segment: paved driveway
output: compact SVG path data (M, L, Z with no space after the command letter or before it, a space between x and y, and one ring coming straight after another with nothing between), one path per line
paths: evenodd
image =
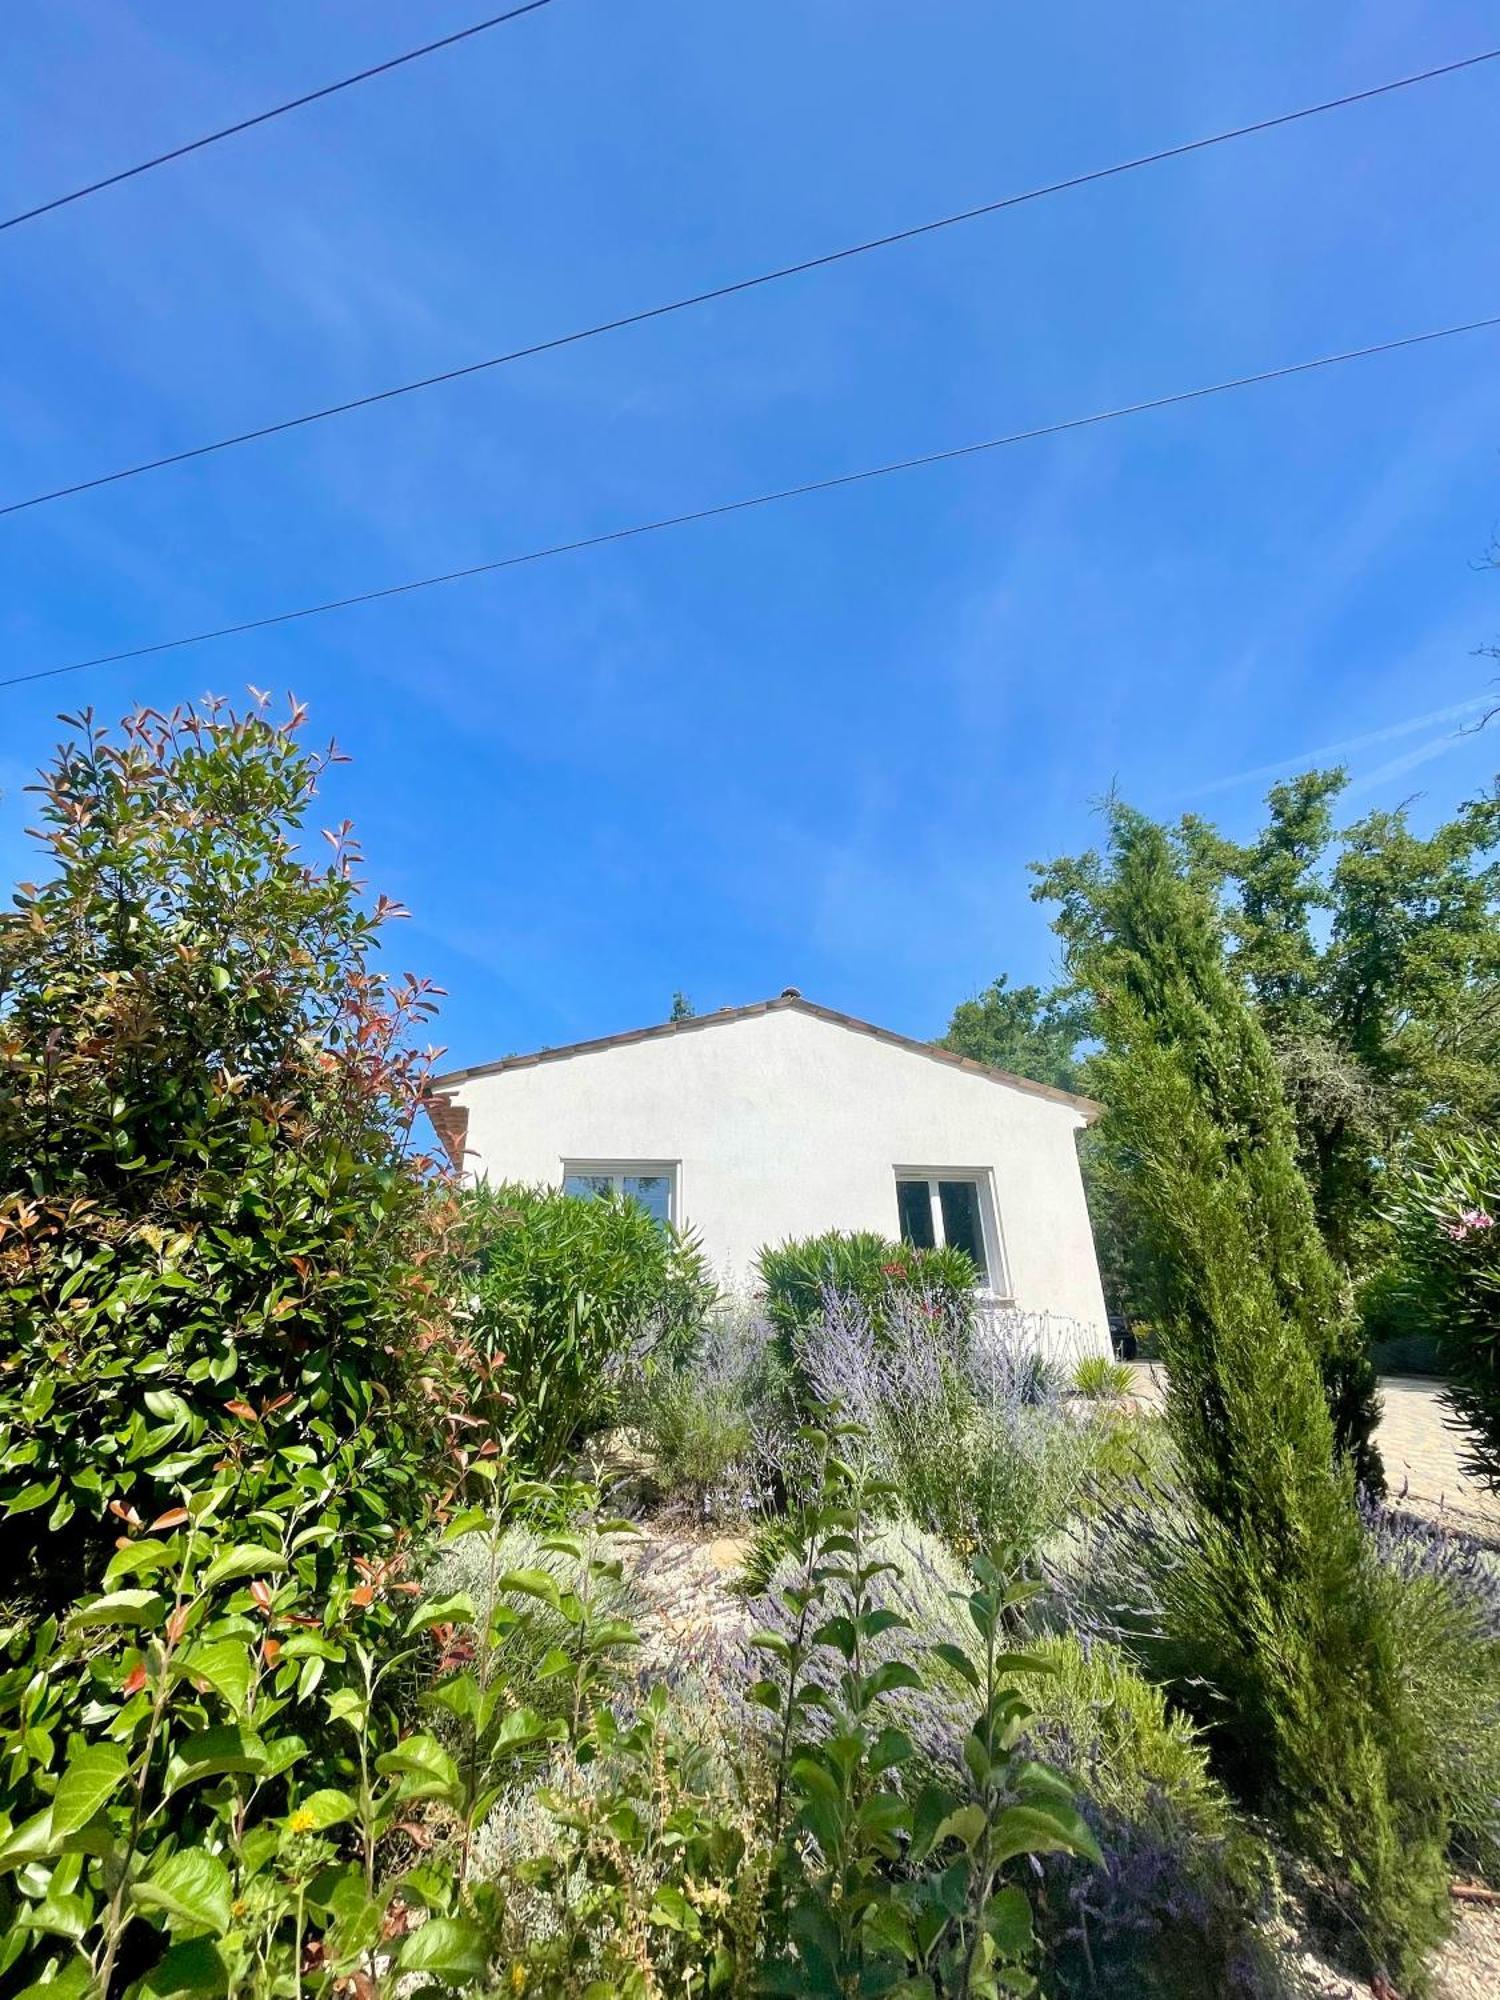
M1460 1470L1461 1440L1455 1436L1436 1381L1423 1377L1391 1375L1380 1378L1383 1412L1376 1439L1384 1461L1391 1498L1418 1502L1423 1511L1439 1508L1469 1520L1472 1526L1484 1522L1488 1537L1500 1533L1500 1496L1489 1494ZM1160 1402L1161 1372L1157 1364L1139 1363L1135 1364L1136 1392L1143 1401Z

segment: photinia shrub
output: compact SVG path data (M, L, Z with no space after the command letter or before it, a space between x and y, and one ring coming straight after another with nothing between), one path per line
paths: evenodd
M364 904L347 822L317 862L296 846L331 750L314 756L299 744L300 708L284 722L210 703L199 709L134 715L115 739L83 714L39 786L46 879L21 886L0 922L0 1447L0 1598L56 1611L98 1583L126 1517L150 1519L233 1468L233 1490L219 1514L272 1525L312 1504L344 1557L375 1554L426 1507L444 1444L452 1354L449 1323L430 1271L443 1192L409 1140L428 1061L409 1047L409 1032L433 1011L433 990L419 979L389 979L370 963L392 903Z

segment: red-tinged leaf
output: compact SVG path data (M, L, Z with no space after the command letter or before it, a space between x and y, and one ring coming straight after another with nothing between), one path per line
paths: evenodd
M186 1629L191 1609L190 1605L183 1604L175 1608L168 1618L165 1630L166 1638L170 1644L176 1644L182 1637Z
M367 1607L373 1602L375 1593L372 1587L368 1585L362 1585L351 1593L349 1601L351 1605L361 1608Z
M266 1666L273 1666L279 1657L282 1650L282 1642L273 1637L268 1636L263 1640L261 1648L262 1658Z
M406 1834L419 1849L425 1850L431 1847L433 1840L431 1832L417 1823L408 1821L397 1823L395 1830Z
M262 1418L290 1404L294 1399L293 1395L289 1392L281 1395L265 1405L261 1413Z
M178 1507L168 1510L151 1522L148 1532L153 1532L182 1525L188 1522L190 1518L187 1508Z
M272 1594L263 1579L256 1579L250 1586L250 1594L255 1604L264 1614L269 1615L272 1607Z
M109 1503L108 1511L132 1527L139 1527L141 1523L139 1515L133 1507L127 1505L116 1499Z
M258 1422L257 1414L252 1406L241 1400L231 1400L224 1405L225 1411L248 1422Z
M122 1693L127 1697L131 1697L145 1687L148 1677L144 1664L138 1663L127 1675L122 1684Z

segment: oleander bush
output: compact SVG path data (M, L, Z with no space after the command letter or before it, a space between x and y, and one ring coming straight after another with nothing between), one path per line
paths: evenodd
M1487 1131L1439 1140L1408 1166L1395 1205L1397 1298L1406 1330L1432 1341L1445 1377L1445 1393L1463 1427L1466 1471L1500 1493L1500 1141Z
M795 1335L818 1322L829 1295L857 1304L880 1332L889 1313L913 1301L940 1325L966 1330L973 1320L977 1271L965 1252L948 1246L922 1249L869 1232L831 1232L760 1249L756 1270L764 1290L767 1315L781 1337L787 1360L792 1360Z
M695 1341L715 1291L694 1238L660 1226L643 1206L625 1197L573 1197L551 1188L482 1184L462 1196L461 1282L468 1299L472 1340L482 1355L497 1364L503 1354L507 1390L513 1399L512 1449L516 1457L543 1474L558 1470L588 1436L611 1423L619 1412L621 1387L629 1375L673 1364Z

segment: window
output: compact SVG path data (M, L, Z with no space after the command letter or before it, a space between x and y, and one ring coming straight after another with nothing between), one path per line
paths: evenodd
M618 1195L635 1200L651 1214L660 1226L665 1227L675 1220L674 1168L668 1163L618 1163L564 1162L564 1193L584 1197Z
M965 1251L976 1266L981 1286L1003 1293L1007 1288L988 1173L941 1170L896 1169L896 1187L899 1230L902 1240L920 1249L947 1245Z

